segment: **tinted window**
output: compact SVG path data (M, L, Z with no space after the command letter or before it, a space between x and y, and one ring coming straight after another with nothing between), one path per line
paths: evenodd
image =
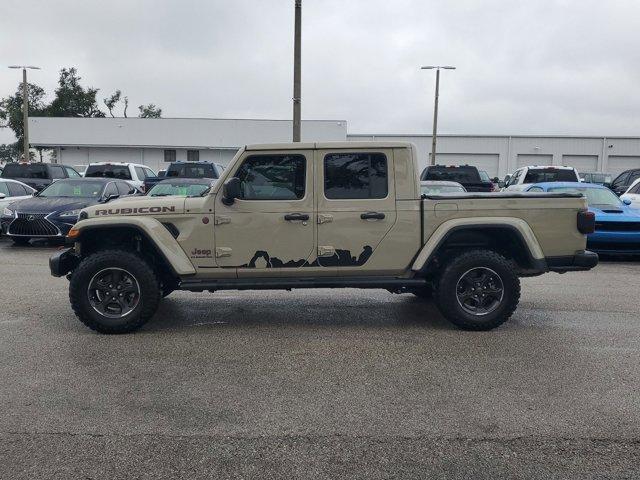
M166 176L169 177L198 178L211 178L215 179L219 177L213 165L204 163L200 164L178 163L170 166L167 172Z
M144 170L140 167L134 167L136 174L139 180L144 180L146 177Z
M50 185L39 193L39 197L85 197L98 198L104 186L104 183L99 181L67 180L58 180Z
M136 190L132 185L128 184L125 182L116 182L116 185L119 195L123 196L135 194Z
M305 194L306 160L303 155L257 155L246 158L235 174L241 181L242 198L246 200L293 200L303 198Z
M53 179L57 179L66 178L66 176L63 168L59 166L51 166L51 178Z
M441 166L437 165L428 167L425 171L422 180L451 181L462 183L479 183L481 180L477 167L467 166Z
M21 178L44 179L49 179L46 165L40 164L17 164L14 163L6 165L2 173L2 176L8 178Z
M131 176L130 171L128 165L113 165L107 164L105 165L90 165L87 169L85 174L85 178L98 177L115 178L125 180L131 180Z
M636 179L640 178L640 170L636 170L638 171L633 171L630 175L627 184L629 185L633 183Z
M81 177L81 176L77 171L70 167L64 167L67 173L67 176L71 178L74 178Z
M0 193L5 194L3 195L8 196L10 195L8 187L9 182L0 182Z
M561 169L552 169L530 169L528 170L523 183L527 184L531 183L554 182L562 182L566 181L571 182L577 182L578 180L576 174L573 170Z
M612 187L619 187L626 184L629 177L629 173L628 172L624 172L618 176L614 181L612 184Z
M335 153L324 156L324 187L326 199L353 199L382 198L386 197L388 192L387 175L387 160L385 155L381 153Z
M24 186L21 185L17 183L11 183L13 182L8 183L9 192L10 192L11 196L23 196L28 195L28 193Z

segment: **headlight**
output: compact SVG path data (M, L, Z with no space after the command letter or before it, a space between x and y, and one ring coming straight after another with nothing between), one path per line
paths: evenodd
M7 207L5 207L3 211L3 216L8 217L13 217L15 212Z
M59 217L73 217L77 218L78 217L81 210L80 209L76 209L74 210L66 211L59 214Z

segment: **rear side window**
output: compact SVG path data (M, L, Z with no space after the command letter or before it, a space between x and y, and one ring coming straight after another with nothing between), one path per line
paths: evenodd
M388 191L387 158L383 153L332 153L324 156L324 189L325 197L329 199L375 199L386 198Z
M301 199L305 196L306 160L303 155L282 155L255 155L246 158L234 176L241 180L242 198L246 200L294 200Z
M146 177L144 170L140 167L134 167L136 174L139 180L144 180Z
M560 169L529 169L524 179L525 184L531 183L552 182L575 182L579 181L574 170Z
M90 165L85 172L85 178L98 177L122 179L123 180L131 180L131 174L128 165L108 165Z
M51 166L51 178L53 179L57 179L66 178L65 172L64 171L62 167L58 166Z
M0 182L0 193L5 194L3 195L8 196L10 195L8 187L8 184L11 182Z
M431 166L426 168L423 180L450 181L461 183L477 183L482 182L477 168L472 166L437 166Z
M7 164L2 172L2 176L8 178L20 178L43 179L47 179L48 177L47 169L46 165L30 164L17 164Z

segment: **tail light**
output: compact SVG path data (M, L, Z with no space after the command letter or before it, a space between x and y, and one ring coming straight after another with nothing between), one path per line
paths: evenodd
M594 233L595 229L595 215L592 211L584 210L578 212L577 217L577 228L580 233L585 234L589 234Z

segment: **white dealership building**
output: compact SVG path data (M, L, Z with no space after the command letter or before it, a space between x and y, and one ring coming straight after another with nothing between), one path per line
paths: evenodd
M79 165L105 161L142 163L157 171L171 161L205 160L225 164L229 162L239 147L247 144L283 142L291 141L291 120L170 118L154 119L130 118L69 118L31 117L29 121L31 147L47 147L55 150L57 162L69 165ZM630 168L640 168L640 137L606 136L578 136L486 135L438 135L437 163L450 165L459 164L471 164L487 171L489 175L502 177L523 165L571 165L582 171L598 171L616 174ZM431 136L416 134L371 134L349 133L346 120L307 120L302 122L302 141L340 141L397 140L413 142L417 147L421 168L428 163L431 147Z

